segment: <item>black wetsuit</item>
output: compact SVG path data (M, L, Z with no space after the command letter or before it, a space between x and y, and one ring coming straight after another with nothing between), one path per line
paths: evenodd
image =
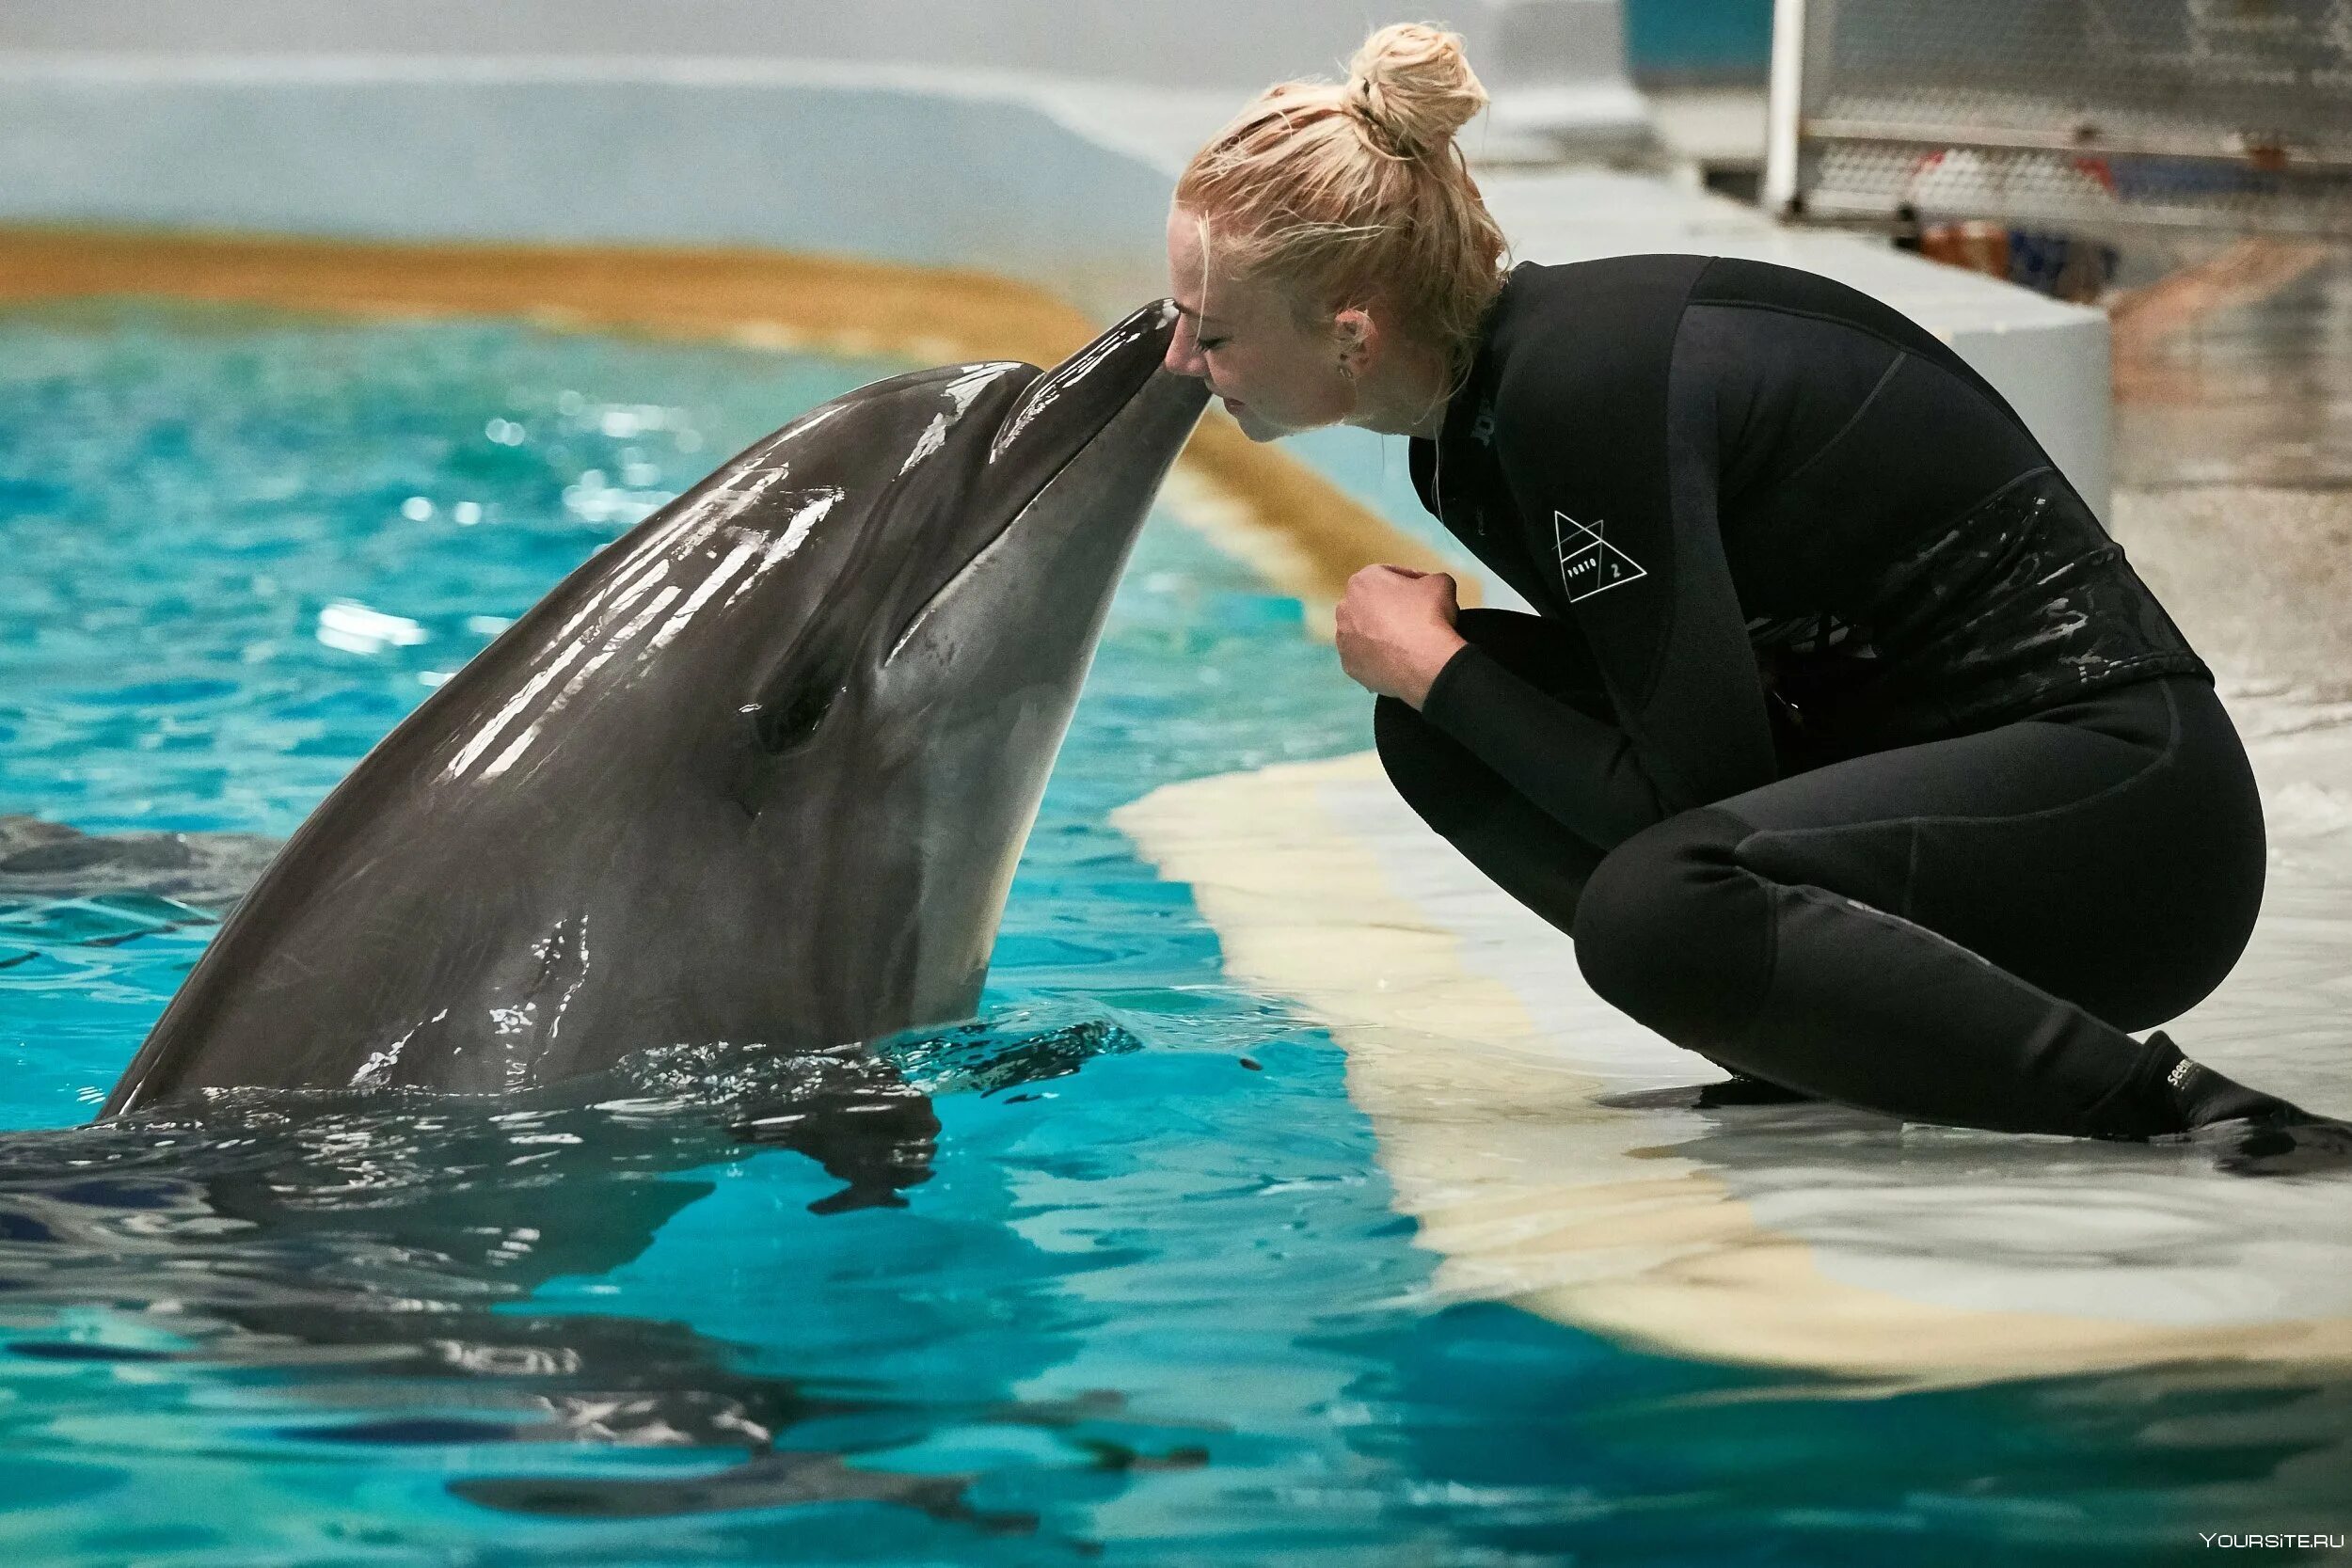
M1414 483L1444 524L1542 613L1464 611L1465 648L1439 673L1421 710L1381 698L1375 729L1389 774L1421 816L1511 894L1572 935L1580 967L1601 996L1672 1040L1756 1080L1922 1120L2024 1131L2142 1136L2280 1105L2123 1032L2162 1022L2205 996L2232 968L2252 930L2265 876L2262 810L2247 760L2208 671L2009 404L1948 348L1892 309L1825 277L1750 261L1645 255L1513 273L1437 440L1411 443Z

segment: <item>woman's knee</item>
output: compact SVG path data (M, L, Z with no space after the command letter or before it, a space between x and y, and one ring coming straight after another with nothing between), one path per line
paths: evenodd
M1604 858L1585 887L1572 931L1578 964L1586 980L1603 999L1676 1043L1694 1048L1734 1037L1759 1007L1770 974L1772 943L1770 894L1762 880L1738 864L1734 848L1753 829L1730 813L1707 807L1678 815L1629 838Z
M1391 696L1376 697L1373 715L1375 749L1387 775L1399 794L1426 822L1443 833L1442 824L1456 819L1475 759L1461 746L1405 703Z

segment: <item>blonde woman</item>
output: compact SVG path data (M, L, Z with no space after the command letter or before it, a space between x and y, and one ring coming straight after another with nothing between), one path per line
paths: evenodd
M1373 692L1379 755L1403 797L1490 878L1564 931L1596 991L1648 1027L1734 1071L1718 1100L1824 1097L1922 1121L2138 1140L2230 1121L2235 1160L2341 1158L2345 1131L2186 1059L2162 1033L2133 1038L2202 999L2233 966L2254 925L2265 876L2263 812L2244 752L2207 669L2010 407L1956 355L1896 310L1822 277L1753 261L1661 254L1502 271L1503 242L1453 140L1486 100L1454 35L1408 24L1375 33L1343 82L1272 87L1195 156L1180 181L1167 235L1180 324L1168 368L1202 379L1257 440L1340 421L1410 438L1410 472L1429 510L1539 614L1456 610L1452 578L1374 565L1353 578L1336 618L1343 668Z

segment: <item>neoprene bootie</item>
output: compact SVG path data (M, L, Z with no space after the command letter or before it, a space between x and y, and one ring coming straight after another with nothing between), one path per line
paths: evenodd
M2158 1084L2183 1132L2210 1133L2224 1145L2217 1162L2219 1168L2238 1174L2277 1176L2352 1171L2352 1124L2304 1110L2292 1102L2250 1088L2185 1055L2159 1030L2147 1037L2153 1061L2139 1081Z
M2247 1086L2203 1064L2186 1057L2161 1030L2151 1033L2145 1043L2162 1058L2164 1092L2180 1117L2179 1131L2190 1131L2222 1120L2312 1120L2311 1115L2288 1101Z

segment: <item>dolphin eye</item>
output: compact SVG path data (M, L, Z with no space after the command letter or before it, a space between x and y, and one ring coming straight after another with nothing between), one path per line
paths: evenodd
M832 705L836 690L831 684L813 682L798 688L787 701L757 705L754 713L754 730L760 746L771 754L784 752L810 739Z

